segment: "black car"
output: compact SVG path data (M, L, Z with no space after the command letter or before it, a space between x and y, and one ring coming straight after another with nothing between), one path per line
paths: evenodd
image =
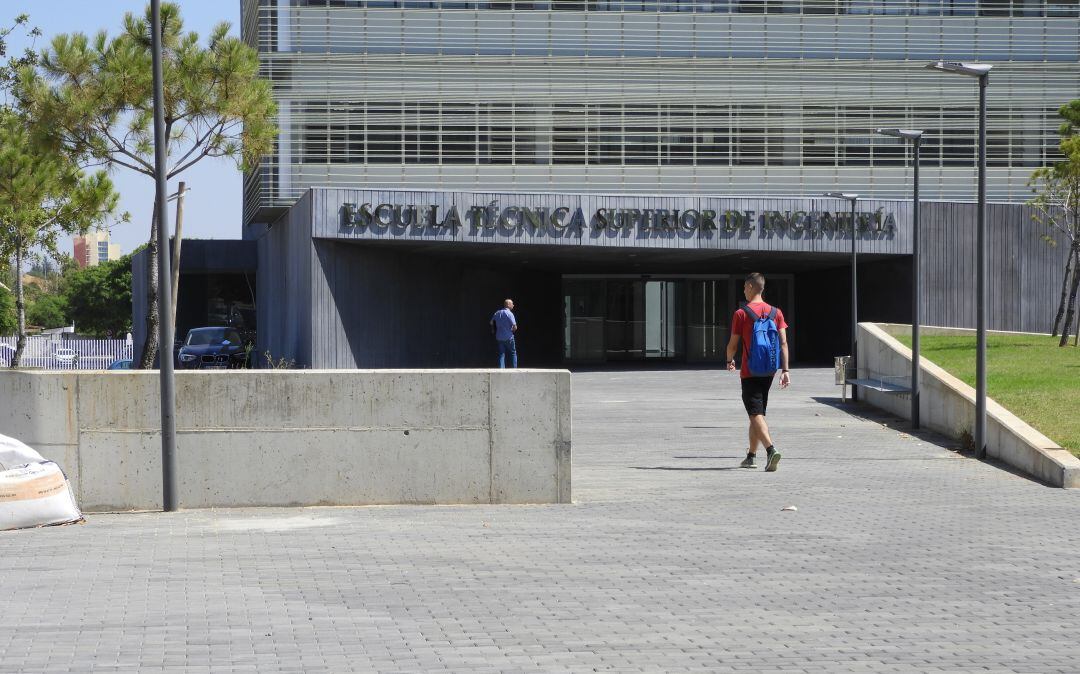
M239 334L235 329L227 327L205 327L191 329L177 356L179 369L219 369L247 367L247 352Z

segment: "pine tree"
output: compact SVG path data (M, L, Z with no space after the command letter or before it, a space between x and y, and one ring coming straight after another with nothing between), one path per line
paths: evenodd
M143 18L126 13L121 34L110 39L103 30L91 38L81 33L58 35L42 53L39 66L21 70L17 96L37 120L47 120L47 129L57 144L88 162L126 168L147 175L150 190L157 183L154 159L150 14L149 5ZM214 28L205 47L195 32L184 32L178 4L161 3L161 15L167 156L166 180L173 178L205 158L229 158L247 170L272 149L276 131L276 110L269 81L260 78L257 52L238 38L229 36L230 25L224 22ZM146 338L139 367L152 368L157 351L157 318L158 240L153 216L148 244Z

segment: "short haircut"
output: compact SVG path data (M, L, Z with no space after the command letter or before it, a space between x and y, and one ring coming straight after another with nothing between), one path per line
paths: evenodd
M763 291L765 287L765 278L763 274L755 272L746 276L745 281L746 283L750 283L755 291L759 293Z

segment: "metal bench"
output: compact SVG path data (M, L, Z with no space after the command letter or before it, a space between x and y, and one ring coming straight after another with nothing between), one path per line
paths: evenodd
M848 385L855 386L890 394L903 394L911 392L911 387L907 382L908 378L904 376L892 376L880 375L860 378L851 376L848 368L849 356L835 357L835 383L842 386L842 402L846 403L846 393Z

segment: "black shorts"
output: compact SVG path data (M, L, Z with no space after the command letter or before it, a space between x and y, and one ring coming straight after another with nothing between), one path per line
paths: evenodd
M742 391L742 398L747 414L751 416L756 415L765 415L768 402L769 391L773 381L772 375L765 377L750 377L741 379Z

